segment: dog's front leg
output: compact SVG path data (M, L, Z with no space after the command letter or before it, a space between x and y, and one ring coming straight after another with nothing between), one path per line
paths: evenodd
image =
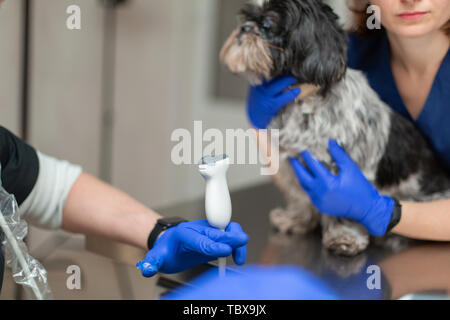
M354 256L360 253L366 249L370 242L370 237L368 231L360 223L346 219L338 218L327 215L321 215L322 237L322 243L325 248L338 255L349 256ZM337 165L333 164L328 167L334 174L338 173Z
M307 195L301 188L290 164L288 160L282 160L281 159L279 173L273 177L275 183L283 193L287 203L286 209L278 208L271 211L270 216L271 224L283 233L304 234L316 228L319 222L320 217L317 211L312 205Z

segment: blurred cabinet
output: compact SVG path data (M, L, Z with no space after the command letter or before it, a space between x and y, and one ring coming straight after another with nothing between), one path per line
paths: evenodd
M85 171L98 176L100 162L100 134L102 94L103 25L103 9L99 1L87 0L31 0L30 89L29 96L30 120L29 137L30 143L43 153L81 165ZM65 238L52 232L31 228L29 242L32 252L46 252L59 245ZM81 30L69 30L65 25L69 15L65 12L70 5L78 5L81 9Z
M22 68L21 70L22 58L22 1L8 1L4 3L0 9L0 120L0 125L4 126L18 135L20 132L20 117Z
M112 184L130 193L140 201L152 207L158 206L166 199L164 185L167 180L166 169L170 164L170 135L169 124L173 97L178 95L180 89L171 82L171 68L173 55L174 21L173 9L175 4L173 0L134 0L117 10L117 26L114 101L114 121L112 171ZM181 113L184 106L179 106Z
M82 165L87 172L97 175L99 170L100 134L102 94L103 22L103 10L98 1L86 0L32 0L31 69L30 107L31 116L30 142L44 153ZM69 30L66 26L67 15L66 10L69 5L78 5L81 9L81 30Z
M230 35L233 30L237 27L238 21L237 16L246 2L246 0L223 0L219 1L217 25L216 30L216 55L218 58L221 48ZM236 76L230 72L226 66L219 64L217 64L215 79L214 94L219 98L236 99L245 100L248 89L248 82L244 78Z

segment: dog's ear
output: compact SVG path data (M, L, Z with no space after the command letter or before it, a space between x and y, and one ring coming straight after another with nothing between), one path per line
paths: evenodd
M324 93L335 83L342 79L345 74L347 66L347 37L344 30L339 24L338 17L329 6L318 0L316 4L317 11L302 15L302 21L292 34L289 47L291 51L292 58L291 71L292 75L305 82L311 82L322 87Z

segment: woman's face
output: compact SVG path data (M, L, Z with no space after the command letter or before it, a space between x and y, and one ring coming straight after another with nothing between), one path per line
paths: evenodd
M400 36L411 37L419 37L440 29L450 20L450 0L370 0L371 4L379 6L381 10L381 22L386 29L391 32Z

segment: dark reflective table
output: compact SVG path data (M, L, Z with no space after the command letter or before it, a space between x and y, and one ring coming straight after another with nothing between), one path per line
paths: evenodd
M450 299L450 244L411 240L394 235L382 241L378 239L371 239L371 244L367 251L351 258L335 256L322 248L320 229L307 235L281 235L270 227L268 215L272 209L284 205L283 196L271 183L237 191L231 194L233 207L233 221L239 222L249 236L247 264L278 265L294 265L307 269L327 283L338 295L344 299ZM204 219L204 200L202 199L158 210L165 216L180 216L190 219ZM189 284L192 279L215 266L211 264L201 266L185 272L173 275L161 275L159 285L170 291L181 285ZM227 272L240 272L239 268L233 265L229 258Z

